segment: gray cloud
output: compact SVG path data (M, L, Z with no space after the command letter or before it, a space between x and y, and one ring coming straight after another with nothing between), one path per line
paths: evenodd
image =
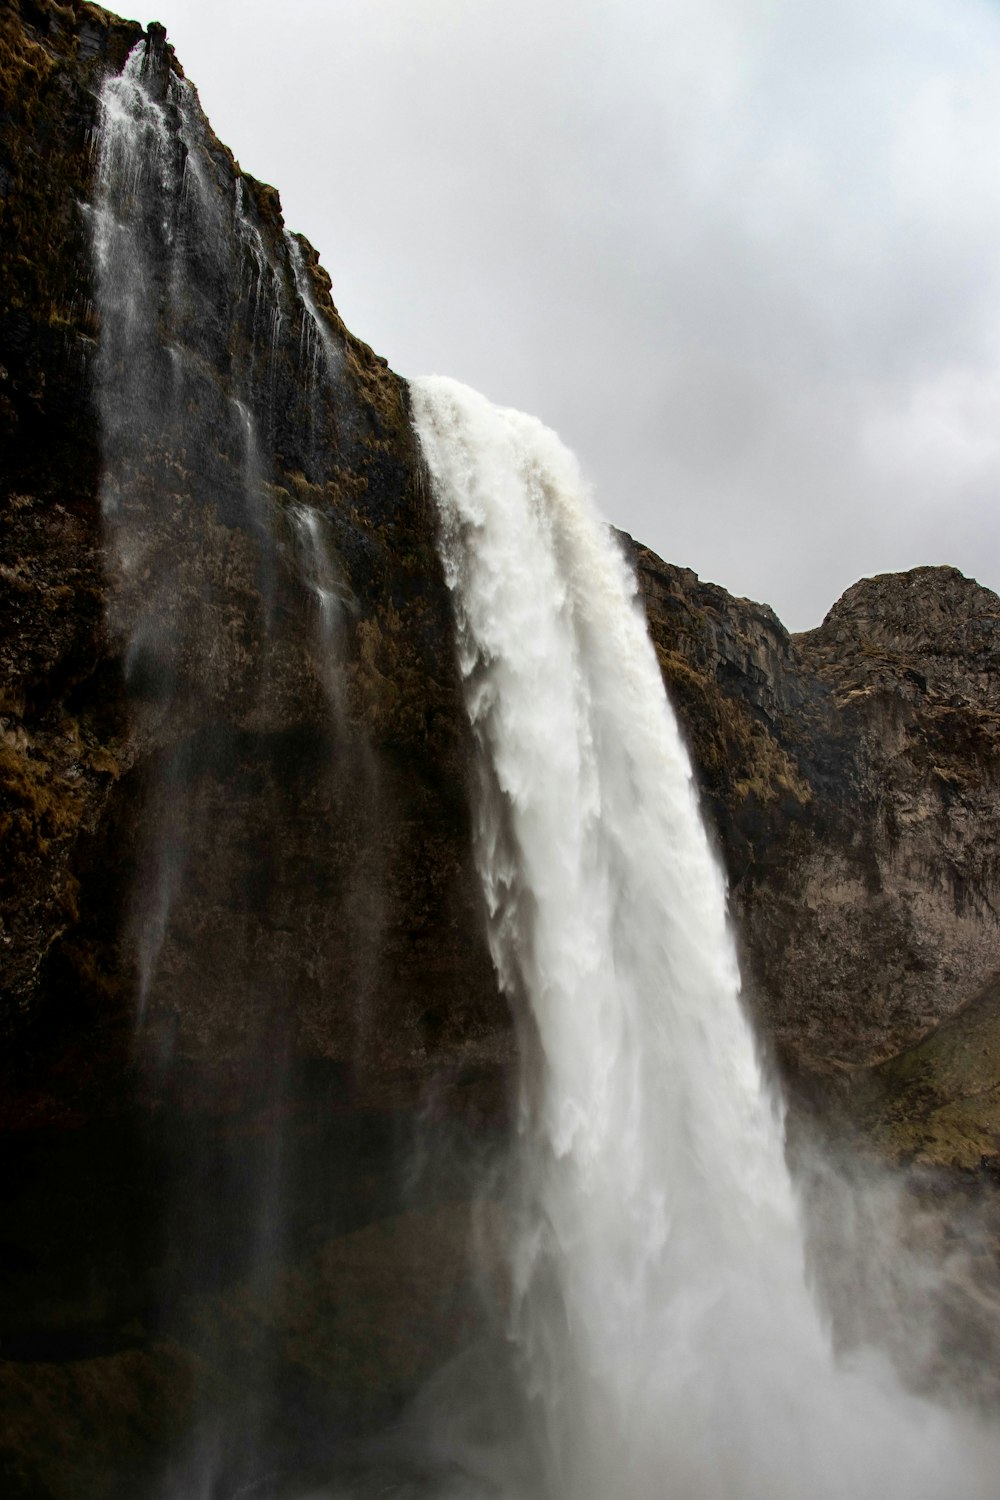
M809 627L856 576L926 562L951 562L999 586L1000 401L1000 12L981 0L649 0L295 0L276 11L257 0L165 0L162 18L216 128L249 170L280 187L288 221L317 243L346 321L404 373L446 372L548 420L577 451L607 514L662 553L737 592L769 600L791 627Z

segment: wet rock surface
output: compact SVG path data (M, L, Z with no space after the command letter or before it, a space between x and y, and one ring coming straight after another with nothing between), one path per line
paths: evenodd
M164 400L156 351L126 381L150 384L127 455L100 466L99 346L88 222L93 212L97 86L143 34L89 5L4 7L4 44L21 74L4 116L3 155L19 184L17 212L4 215L5 268L0 324L11 440L4 450L2 544L3 993L1 1022L15 1049L49 1051L56 1030L70 1047L79 1021L92 1053L95 1023L127 1068L135 1010L134 893L152 878L141 862L161 838L157 822L185 819L186 861L162 955L163 995L151 994L151 1018L183 1056L211 1067L254 1052L294 988L302 1004L292 1049L333 1059L384 1087L390 1074L420 1073L428 1036L463 1053L498 1021L499 1006L469 1010L491 974L469 897L463 724L451 656L449 612L402 382L340 324L314 251L284 235L276 193L245 176L215 139L206 140L217 195L236 193L256 244L227 246L227 256L260 278L262 256L283 299L299 273L338 364L337 381L317 396L308 387L304 318L281 329L205 328L184 355L199 366L176 426L152 420ZM254 360L253 335L272 338L260 485L275 531L264 567L238 508L245 461L232 411L240 403L226 364ZM334 722L312 580L296 555L295 521L308 506L323 520L339 569L340 722ZM144 524L145 567L124 581L108 527L109 485L121 487ZM205 958L204 932L216 932L220 973L187 973L184 954ZM355 997L365 988L376 1016L358 1036ZM132 629L145 608L158 637L149 645ZM226 260L197 264L209 285ZM49 170L47 146L59 140L59 169ZM246 955L242 973L223 972L236 952ZM175 65L167 48L157 62L165 78Z
M503 1118L510 1023L492 980L471 867L464 718L454 669L449 608L403 383L340 323L314 250L285 232L276 192L246 176L204 124L163 36L80 3L0 8L3 270L0 286L0 653L1 1106L0 1367L4 1414L0 1469L9 1495L128 1495L184 1463L195 1486L245 1470L239 1423L294 1433L302 1392L319 1437L389 1418L407 1387L450 1347L462 1235L428 1253L448 1297L432 1328L428 1279L405 1271L422 1238L410 1209L412 1167L437 1113L459 1121ZM101 80L120 71L136 43L145 47L148 113L165 211L136 221L147 268L149 334L138 361L94 268ZM291 1328L309 1315L347 1350L326 1387L301 1369L309 1336ZM366 1281L342 1246L379 1223L387 1251ZM265 1283L295 1288L286 1322ZM443 1191L422 1185L425 1215ZM245 1363L250 1394L232 1402Z

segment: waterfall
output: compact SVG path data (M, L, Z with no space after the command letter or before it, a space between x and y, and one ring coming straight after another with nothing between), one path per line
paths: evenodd
M453 598L466 706L477 746L476 851L495 968L520 1025L522 1070L512 1243L510 1336L524 1402L523 1445L537 1456L529 1491L553 1500L662 1500L938 1500L947 1492L984 1498L996 1492L996 1447L974 1424L906 1393L873 1351L838 1363L808 1289L799 1207L784 1159L782 1110L765 1085L744 1011L723 883L703 829L688 757L664 691L629 567L592 505L573 457L539 421L493 405L456 382L433 377L412 382L413 415L438 500L441 556ZM488 1485L500 1462L457 1455Z
M326 1186L308 1198L310 1134L291 1108L302 987L320 969L332 994L316 994L316 1005L336 1005L339 973L312 951L355 897L343 828L365 829L372 778L344 702L343 623L355 600L340 559L330 480L350 458L330 445L340 366L298 246L260 206L260 192L213 141L193 88L174 67L161 28L154 26L101 88L90 223L100 335L94 371L102 450L101 502L108 575L108 619L128 690L127 744L137 769L124 804L123 968L134 978L137 1070L156 1111L156 1168L166 1209L154 1297L171 1309L217 1285L238 1286L256 1307L275 1294L300 1220L325 1214ZM259 1332L234 1354L229 1333L205 1326L201 1351L228 1375L230 1390L209 1393L156 1491L172 1499L228 1494L266 1469L270 1427L282 1420L271 1339ZM296 818L313 818L329 830L310 866L295 857ZM360 968L370 957L359 937L340 969Z
M103 82L96 142L96 197L89 210L101 331L95 371L103 457L101 497L110 576L109 623L119 641L139 738L158 747L160 765L149 791L144 847L133 900L131 940L138 966L137 1019L144 1026L179 896L190 877L192 829L204 816L196 786L204 769L189 739L198 724L227 724L241 730L269 729L281 714L291 648L275 615L280 601L287 621L299 607L310 613L313 659L308 668L324 696L341 742L345 740L341 624L353 598L336 555L323 489L331 459L321 439L330 427L338 368L336 349L311 293L299 246L290 235L265 235L245 180L209 146L208 128L192 86L171 67L164 40L154 29L133 48L121 73ZM278 489L279 461L302 482L293 498ZM283 329L286 346L298 351L303 368L284 362Z
M413 383L413 414L438 496L442 561L454 601L462 677L476 751L475 848L494 964L518 1025L523 1060L504 1284L519 1427L456 1443L446 1489L530 1500L883 1500L983 1500L995 1493L996 1449L977 1426L906 1393L876 1353L838 1362L808 1289L800 1207L784 1161L781 1107L765 1087L741 1001L722 878L708 850L690 771L624 558L590 506L573 459L543 427L446 381ZM346 727L349 682L339 657L352 594L340 539L348 537L363 586L374 537L338 512L362 494L385 439L345 399L352 369L301 243L280 232L260 190L211 142L193 90L172 66L157 27L102 91L91 222L101 335L95 366L111 620L129 693L128 752L139 770L121 799L121 846L135 862L131 926L140 1046L157 1053L156 1130L175 1107L182 1134L163 1170L165 1253L149 1285L169 1292L165 1329L206 1286L231 1296L231 1322L192 1316L207 1364L225 1375L156 1492L170 1499L292 1492L271 1483L270 1448L289 1471L288 1431L325 1453L296 1385L277 1393L269 1300L295 1236L309 1246L338 1219L319 1190L294 1224L290 1200L336 1172L318 1140L334 1139L339 1086L297 1128L287 1107L300 1027L321 1024L337 1002L364 1010L380 926L375 777ZM220 1121L162 1082L173 1067L212 1085L234 1063L232 1118ZM391 1196L362 1150L348 1167L349 1123L339 1168L374 1205ZM347 1271L332 1298L348 1307L356 1287ZM357 633L378 676L374 627ZM344 933L324 968L333 910ZM295 843L306 821L324 835ZM338 1064L349 1046L333 1027Z
M224 694L228 663L207 606L213 560L206 556L205 535L216 518L233 529L237 543L231 572L240 577L243 606L251 619L269 611L275 563L264 485L259 416L239 333L246 310L228 289L240 286L241 269L232 263L221 192L204 149L204 127L192 87L168 68L161 41L152 36L135 44L120 75L107 77L101 90L96 152L96 196L90 212L101 332L96 371L103 458L101 497L110 571L109 624L121 642L127 683L145 734L166 739L160 772L150 790L146 838L132 903L131 940L138 966L137 1021L144 1025L174 908L188 868L194 796L190 746L171 739L170 724L187 727L198 703L216 705ZM213 372L236 353L236 378L231 389L221 390ZM251 318L256 317L260 288L255 287Z

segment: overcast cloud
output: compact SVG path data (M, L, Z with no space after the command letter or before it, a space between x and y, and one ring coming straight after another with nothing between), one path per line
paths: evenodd
M561 0L210 0L163 0L159 13L216 129L247 170L279 187L289 227L304 231L320 251L345 321L404 374L447 373L543 418L577 451L607 516L663 554L738 593L769 601L793 630L815 625L842 590L863 574L947 561L1000 588L1000 6L989 0Z

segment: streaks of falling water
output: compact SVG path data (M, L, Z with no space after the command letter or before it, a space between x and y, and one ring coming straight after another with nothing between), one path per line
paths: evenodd
M242 250L241 261L242 272L241 291L249 305L251 376L257 380L265 392L265 411L273 415L279 344L285 319L283 281L248 210L246 190L243 179L238 177L235 182L233 229L236 242Z
M309 446L314 453L321 429L327 430L322 420L324 414L336 434L338 424L335 404L324 412L323 401L335 393L343 364L343 357L325 317L320 314L299 241L286 231L285 241L298 297L307 315L303 320L300 351L303 361L309 372L308 382L309 400L308 404Z
M324 520L316 510L306 505L294 504L289 511L300 559L300 571L315 604L326 694L338 717L345 714L345 688L342 667L343 654L340 643L345 611L351 605L352 597L339 568Z
M325 318L320 314L304 263L301 247L295 237L286 233L286 243L298 294L309 315L309 322L322 353L330 377L334 380L342 367L342 356Z
M838 1366L806 1286L802 1230L783 1152L781 1117L768 1097L738 995L739 977L725 915L725 891L701 825L691 774L624 559L591 507L573 459L548 429L437 377L412 385L414 420L433 479L440 514L442 559L453 595L467 708L478 747L477 857L497 974L521 1017L523 1068L516 1224L509 1266L514 1290L512 1329L525 1405L523 1443L538 1455L536 1491L552 1500L661 1500L803 1500L935 1500L945 1492L985 1498L995 1492L996 1443L987 1433L905 1393L882 1363ZM480 1477L502 1483L500 1459L479 1454Z
M96 144L96 193L90 212L101 333L96 372L104 460L101 494L113 588L109 592L110 625L121 643L127 683L148 734L158 737L172 718L188 730L195 719L216 713L237 674L209 605L221 567L250 634L262 637L255 682L241 688L242 698L267 696L268 653L282 542L290 527L278 518L271 495L277 428L290 423L275 412L280 346L289 318L299 321L309 431L299 463L320 471L329 440L330 388L338 367L337 351L312 297L297 244L289 236L271 251L255 219L248 188L211 154L196 93L169 65L162 43L152 36L136 44L120 74L103 84ZM187 860L187 830L192 820L186 754L167 748L150 800L144 867L139 873L132 928L138 971L138 1019L142 1023ZM324 516L297 502L288 516L301 586L316 603L317 666L335 720L343 708L339 613L347 596ZM213 563L204 556L206 536L219 535L219 522L231 535L229 560Z
M292 505L290 513L302 575L316 605L323 660L328 664L325 681L327 695L342 716L345 705L340 643L345 611L355 602L336 558L327 520L316 508L301 504ZM336 393L343 360L325 317L319 311L298 239L286 231L285 241L297 295L306 316L302 318L299 351L306 378L307 423L307 448L315 462L319 441L338 431Z
M174 342L164 348L156 334L164 320L176 324L181 283L172 187L176 163L167 105L147 87L148 47L143 41L133 49L120 76L106 81L100 100L95 201L92 216L98 306L102 322L97 371L104 461L101 496L115 585L108 598L112 627L122 640L126 681L132 694L165 714L173 696L178 652L177 626L162 598L171 580L156 576L158 536L141 522L156 447L163 441L183 401L183 352ZM151 811L158 831L150 841L133 917L133 937L137 954L137 1020L142 1025L172 903L184 864L183 801L177 818L168 821L164 813L179 793L180 757L169 753ZM168 264L165 292L150 271L154 258Z
M89 211L101 332L96 371L103 460L101 494L109 572L108 622L121 647L138 760L147 769L128 936L136 957L136 1022L152 1076L162 1083L175 1062L173 1030L183 1013L210 1027L212 965L223 966L238 1004L244 987L272 983L254 973L255 876L276 870L286 884L277 895L294 909L295 877L280 865L281 821L287 814L281 743L282 668L325 689L331 742L339 740L343 704L340 623L346 590L327 517L278 488L276 478L306 471L305 494L322 497L323 431L315 416L308 443L302 442L302 374L284 359L288 343L322 345L314 306L297 293L283 241L257 220L254 194L210 142L194 89L174 71L161 40L152 34L133 49L120 75L103 82L96 140L95 198ZM280 974L273 993L256 995L267 1039L256 1038L253 1147L241 1151L209 1138L194 1171L195 1200L179 1202L188 1184L182 1120L172 1182L164 1184L173 1254L194 1286L222 1273L249 1276L255 1295L267 1291L284 1251L290 1185L299 1164L285 1135L290 1047ZM234 1473L254 1472L256 1414L270 1410L270 1353L264 1348L240 1409L213 1415L165 1481L169 1495L216 1495ZM245 827L225 801L241 774L255 786ZM223 1208L206 1196L214 1179L237 1207L238 1233L218 1226ZM305 373L310 407L327 371L315 361ZM304 602L310 604L310 642L296 634ZM233 1029L256 1024L249 1004Z

